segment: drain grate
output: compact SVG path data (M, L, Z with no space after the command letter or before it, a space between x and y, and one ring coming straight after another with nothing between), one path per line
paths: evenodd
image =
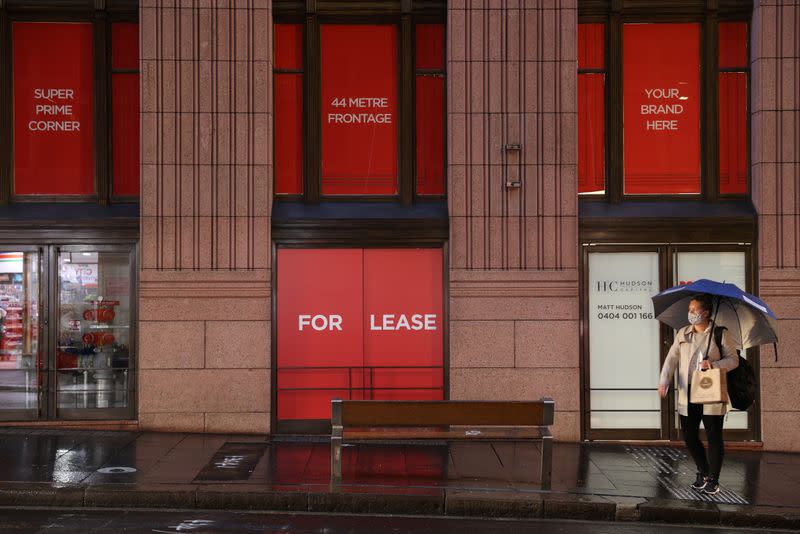
M711 496L695 491L687 487L684 480L676 479L676 477L683 477L692 478L694 474L694 467L687 455L681 450L670 447L625 447L626 451L636 460L638 464L649 472L654 474L660 485L669 491L676 499L729 504L750 504L746 499L734 491L720 486L720 491L717 495Z
M226 443L217 451L208 463L195 477L195 481L235 481L248 480L264 453L267 447L266 443Z

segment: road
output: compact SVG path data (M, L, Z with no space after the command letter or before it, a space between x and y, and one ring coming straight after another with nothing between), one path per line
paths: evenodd
M93 510L39 509L0 509L0 530L3 534L18 533L41 533L45 534L66 533L174 533L179 532L195 534L219 533L304 534L370 534L381 533L404 534L435 534L456 532L460 534L483 534L487 533L512 534L527 532L542 534L600 534L611 533L634 534L739 534L777 532L773 530L751 530L714 527L693 527L631 523L614 523L556 520L497 520L427 517L369 516L314 514L293 514L203 511Z

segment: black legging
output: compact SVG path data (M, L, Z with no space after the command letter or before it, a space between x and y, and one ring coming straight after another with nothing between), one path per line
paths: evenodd
M698 471L718 481L724 456L723 429L724 416L708 415L703 416L703 405L689 402L688 407L688 416L680 416L681 426L686 444L696 464ZM702 419L708 442L708 457L699 436L699 426Z

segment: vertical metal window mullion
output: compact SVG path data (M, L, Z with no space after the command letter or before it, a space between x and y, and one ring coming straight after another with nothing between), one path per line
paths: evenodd
M676 427L674 418L675 392L670 386L667 396L661 401L662 417L662 439L673 440L677 439L677 435L673 435L673 431ZM666 245L661 247L660 254L660 266L662 270L660 291L673 286L675 268L674 249L671 245ZM663 365L673 340L674 332L668 325L662 323L660 326L660 358L659 372Z
M398 151L399 165L399 171L398 176L401 201L404 206L410 206L413 202L416 152L414 138L415 113L414 82L415 78L413 49L414 37L414 27L410 10L404 10L401 16L399 37L400 71L400 125L399 138L400 146Z
M34 367L36 374L37 390L37 420L48 419L47 411L48 407L47 396L49 379L47 375L48 363L47 357L48 353L47 345L49 337L47 333L48 320L47 293L47 274L46 247L40 246L36 249L38 256L37 274L38 278L38 292L36 296L39 313L39 320L36 334L38 338L37 351Z
M60 250L59 246L47 246L45 250L45 258L44 262L46 283L45 293L47 302L43 315L46 329L46 342L44 346L45 353L43 357L47 371L47 396L46 400L47 410L47 419L58 419L57 401L58 395L57 386L58 380L57 361L58 321L54 319L59 312L58 300L59 296L57 261Z
M717 13L714 11L707 13L703 33L701 65L702 78L704 82L705 90L701 93L704 101L700 103L704 108L701 114L701 141L704 145L701 150L702 172L701 193L706 201L715 202L719 199L719 173L720 169L719 146L719 103L718 92L719 88L718 77L719 40Z
M138 418L138 399L136 394L138 379L138 346L136 342L138 338L138 323L139 319L138 308L138 278L137 274L139 268L137 247L133 244L129 253L130 275L130 287L129 291L131 296L129 304L129 323L128 352L127 385L125 392L127 403L128 417L132 419Z
M109 65L110 58L108 53L110 46L108 17L104 10L95 10L92 17L93 35L94 97L94 157L95 191L98 203L102 205L108 205L110 197L110 182L111 173L109 168L111 160L109 156L110 145L109 121L108 117L109 113L110 70Z
M607 48L608 46L607 79L608 90L607 121L608 166L606 179L608 189L606 199L614 205L622 202L624 191L623 147L622 140L623 135L622 112L623 107L622 88L622 33L623 23L620 13L614 11L609 18Z
M320 28L315 2L308 2L304 28L304 93L305 141L304 150L305 156L304 183L303 198L307 204L316 204L320 201L321 179L321 71Z

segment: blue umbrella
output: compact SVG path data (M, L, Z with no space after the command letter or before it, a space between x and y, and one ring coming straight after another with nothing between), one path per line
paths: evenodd
M692 283L673 287L663 291L652 297L656 319L676 329L689 325L687 315L689 303L695 295L708 294L714 298L715 309L712 315L716 325L726 327L733 335L740 347L744 349L777 342L777 317L761 299L745 292L735 285L705 279L701 279Z

